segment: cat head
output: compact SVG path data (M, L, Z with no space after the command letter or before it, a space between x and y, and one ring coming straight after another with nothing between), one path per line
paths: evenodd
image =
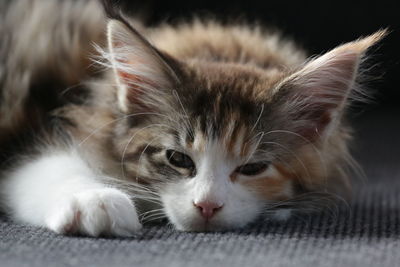
M346 161L348 132L342 121L343 114L350 100L356 96L356 82L360 64L367 49L385 35L383 31L362 39L342 45L291 70L262 69L252 65L224 62L207 62L199 60L183 61L157 49L125 21L121 20L110 20L108 27L109 51L105 54L112 66L117 86L118 107L122 120L115 132L114 143L118 155L122 155L124 166L124 176L145 186L157 195L167 217L179 230L217 230L242 227L263 214L281 217L288 214L288 209L298 206L303 193L324 191L329 183L340 183Z

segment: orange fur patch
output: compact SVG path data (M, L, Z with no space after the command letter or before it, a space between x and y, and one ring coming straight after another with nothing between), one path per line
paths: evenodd
M257 192L263 197L269 200L273 199L274 200L282 200L287 198L289 196L286 194L290 181L287 179L283 178L271 177L268 176L255 179L250 179L242 182L243 185L248 187Z
M293 174L288 171L281 165L278 164L274 166L278 172L274 175L270 175L254 179L250 179L242 181L242 185L249 187L253 190L257 192L263 197L269 200L273 199L276 200L283 200L290 196L287 194L291 191L290 185Z

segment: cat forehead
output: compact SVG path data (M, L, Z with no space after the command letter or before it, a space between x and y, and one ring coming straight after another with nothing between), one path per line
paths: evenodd
M212 62L192 61L187 64L189 68L189 81L204 90L211 91L215 93L230 95L239 95L246 98L248 100L264 100L270 96L272 91L271 88L281 80L284 75L284 70L277 68L264 69L252 64L242 64L226 62Z
M217 158L224 157L234 159L242 158L247 156L254 151L254 149L257 144L256 138L249 138L249 129L236 124L232 122L217 136L210 134L206 134L202 131L198 129L193 132L193 138L189 138L181 139L181 145L193 151L208 155L213 158Z
M268 108L269 99L274 83L281 74L274 74L261 70L254 66L248 66L239 64L223 63L212 64L204 63L191 64L191 70L189 77L178 92L183 106L188 115L191 127L198 133L198 137L205 137L208 141L215 139L222 140L230 150L239 142L245 142L246 139L257 133L255 128L258 126L259 119ZM188 143L193 142L195 138L191 133L187 133ZM199 143L206 143L204 140Z

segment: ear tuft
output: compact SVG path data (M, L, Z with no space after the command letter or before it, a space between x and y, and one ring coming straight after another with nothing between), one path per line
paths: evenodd
M388 30L386 29L381 29L373 34L363 38L361 38L353 42L348 43L340 47L349 47L349 49L352 49L356 51L360 54L364 54L368 49L376 44L380 41L388 34Z

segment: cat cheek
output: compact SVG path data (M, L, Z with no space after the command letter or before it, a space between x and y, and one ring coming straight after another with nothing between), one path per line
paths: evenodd
M188 186L188 182L181 181L176 183L170 184L164 188L160 195L164 211L170 222L179 230L190 230L191 220L194 214L193 204L192 203L189 195L190 191Z
M290 181L282 180L276 180L270 177L259 178L254 180L248 181L243 182L243 186L252 191L256 192L258 195L267 200L281 200L286 199L291 196L291 190L292 186Z
M238 182L249 191L254 192L260 197L265 200L269 201L284 200L293 196L292 190L293 186L292 178L285 173L283 173L277 168L271 166L269 171L265 172L264 174L254 178L246 179L239 179Z

